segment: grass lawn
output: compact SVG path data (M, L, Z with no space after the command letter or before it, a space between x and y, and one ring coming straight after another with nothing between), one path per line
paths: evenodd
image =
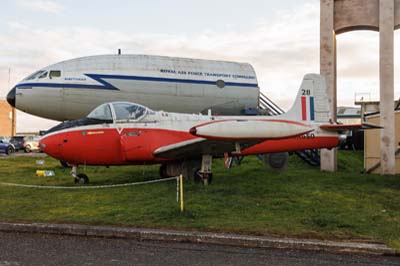
M385 176L360 174L363 166L362 153L340 151L339 156L339 171L335 173L324 173L307 165L294 156L291 156L288 170L281 173L267 172L261 162L254 157L245 158L242 165L228 170L224 169L222 160L214 160L214 179L212 184L206 187L185 180L185 212L180 214L176 196L176 182L172 181L132 187L83 190L49 190L0 186L0 220L12 222L44 222L172 228L177 229L233 232L240 233L278 235L327 239L359 239L367 241L383 241L400 251L400 176ZM56 177L36 177L35 172L38 167L35 163L38 158L19 157L15 158L0 159L0 182L10 182L26 184L73 186L69 170L61 168L58 162L47 156L44 168L55 171ZM86 171L93 185L122 183L149 180L158 177L158 166L87 167Z

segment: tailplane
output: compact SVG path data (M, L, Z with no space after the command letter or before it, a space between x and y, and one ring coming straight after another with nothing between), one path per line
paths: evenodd
M329 121L331 117L329 110L329 104L326 86L326 83L324 77L318 74L306 74L303 79L301 86L298 92L297 96L293 105L289 111L280 116L285 119L302 121L307 122L314 121L320 123L325 123Z

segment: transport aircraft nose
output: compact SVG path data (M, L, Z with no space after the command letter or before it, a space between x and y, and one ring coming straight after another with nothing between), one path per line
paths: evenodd
M11 106L15 107L15 104L16 100L15 102L16 94L16 88L14 87L7 95L7 101Z

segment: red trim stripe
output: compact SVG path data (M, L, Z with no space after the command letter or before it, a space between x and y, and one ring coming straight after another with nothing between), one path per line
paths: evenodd
M301 102L302 116L302 120L307 120L306 104L306 97L304 96L301 97Z

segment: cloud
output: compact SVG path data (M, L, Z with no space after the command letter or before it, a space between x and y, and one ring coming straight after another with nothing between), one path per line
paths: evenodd
M49 13L57 13L61 12L64 8L64 6L57 2L50 0L17 0L16 2L19 6L30 9L34 11L44 12Z
M253 24L238 28L230 27L224 31L209 29L188 34L144 33L140 34L122 31L114 31L88 27L72 27L68 26L43 28L36 27L28 21L8 22L9 33L0 33L0 84L5 84L8 78L8 67L12 69L11 83L14 84L37 69L62 60L88 55L116 53L119 47L123 53L140 54L149 54L247 62L254 66L261 90L284 109L289 109L299 87L304 74L312 72L319 73L319 3L314 2L297 8L280 11L268 20L260 20ZM340 105L353 105L354 93L373 89L378 87L377 75L379 75L377 61L379 50L374 33L359 33L351 33L338 36L338 93ZM30 118L22 123L18 122L18 130L28 125L35 129L35 124L25 122L35 120ZM0 97L6 91L0 88ZM48 1L32 1L36 3ZM395 40L400 40L397 34ZM399 65L398 59L395 65Z

